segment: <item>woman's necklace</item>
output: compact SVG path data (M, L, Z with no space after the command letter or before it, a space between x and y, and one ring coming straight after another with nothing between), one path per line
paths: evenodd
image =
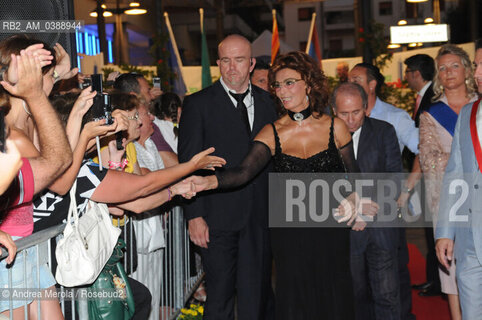
M310 106L308 104L308 107L302 111L300 112L293 112L288 110L288 114L289 116L292 120L297 122L300 127L302 122L302 121L306 119L312 114Z

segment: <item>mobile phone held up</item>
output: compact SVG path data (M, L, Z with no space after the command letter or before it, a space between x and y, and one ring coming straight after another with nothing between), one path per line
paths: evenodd
M161 81L160 77L153 77L153 86L154 88L158 88L161 89Z
M91 76L92 84L92 90L95 90L97 93L93 100L92 110L94 118L97 120L105 119L106 121L105 125L109 125L113 124L112 113L112 109L110 100L110 96L106 93L103 93L102 82L102 74L94 74Z

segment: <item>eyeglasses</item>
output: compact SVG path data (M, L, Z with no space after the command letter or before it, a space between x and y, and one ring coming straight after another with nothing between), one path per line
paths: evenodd
M287 79L281 82L275 82L271 84L271 88L275 90L278 90L284 87L290 89L299 81L301 81L304 79L293 79L289 78L291 79Z
M139 115L137 111L134 116L129 116L127 117L129 121L130 120L135 120L135 121L139 120Z
M409 73L417 71L418 70L411 70L407 68L405 71L405 73Z

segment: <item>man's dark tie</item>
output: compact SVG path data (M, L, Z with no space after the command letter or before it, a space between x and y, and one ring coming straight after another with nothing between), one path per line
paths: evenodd
M237 101L237 104L236 109L244 123L248 131L248 133L251 133L251 127L249 121L247 109L245 104L244 103L244 99L249 92L249 89L245 92L240 94L236 94L231 92L228 93Z

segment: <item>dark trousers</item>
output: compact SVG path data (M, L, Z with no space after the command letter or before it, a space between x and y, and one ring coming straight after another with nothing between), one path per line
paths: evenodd
M143 284L136 280L128 277L129 284L134 298L135 308L135 312L132 318L134 320L143 320L148 319L151 311L151 301L152 297L150 291Z
M355 312L357 320L400 320L400 294L398 264L398 234L399 230L393 229L377 230L373 229L360 232L355 231L351 231L351 261L350 261L354 292L355 302ZM393 245L387 245L390 241Z
M439 265L439 263L436 256L435 245L433 230L433 228L425 228L425 235L427 247L426 262L426 278L427 282L433 282L440 289Z
M237 319L241 320L274 319L273 296L270 283L271 259L268 229L252 223L239 231L227 231L209 230L209 238L208 249L201 249L204 269L206 276L207 298L204 315L204 320L230 320L234 318L235 295L237 299Z
M398 254L399 264L400 293L401 305L401 320L411 320L416 319L415 315L411 313L412 305L412 293L409 270L408 269L409 256L405 230L404 228L400 228L400 238Z

